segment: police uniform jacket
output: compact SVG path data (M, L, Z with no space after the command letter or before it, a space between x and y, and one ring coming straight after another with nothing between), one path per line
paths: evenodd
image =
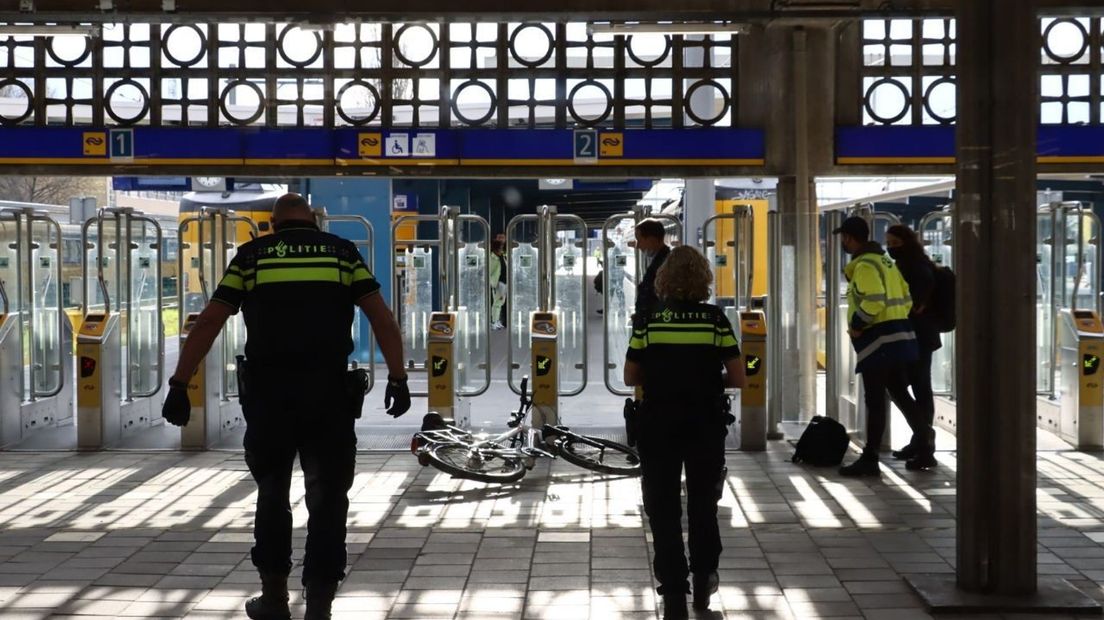
M714 403L724 390L722 370L726 361L740 356L739 344L728 319L719 307L705 303L666 301L653 306L647 313L637 316L626 357L631 361L641 364L644 370L644 400L647 405L658 404L662 406L702 406Z
M344 368L353 349L352 326L357 304L365 297L378 293L380 287L353 242L319 230L311 221L284 222L273 234L250 241L240 247L211 298L242 312L247 330L246 356L253 366L279 366L285 368Z

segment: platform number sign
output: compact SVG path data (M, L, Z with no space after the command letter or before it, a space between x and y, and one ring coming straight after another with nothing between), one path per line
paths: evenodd
M574 147L574 163L596 163L598 159L598 132L595 130L575 130L573 133Z
M111 129L109 132L109 159L116 161L131 161L134 157L134 135L132 129Z

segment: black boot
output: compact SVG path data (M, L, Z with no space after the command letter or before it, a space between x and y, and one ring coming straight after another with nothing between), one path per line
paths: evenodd
M689 617L687 606L686 594L682 592L663 595L663 620L687 620Z
M717 592L719 588L719 574L715 571L699 577L695 573L693 584L693 609L701 611L708 610L711 596L712 594Z
M332 603L339 583L306 583L305 593L306 605L305 620L330 620Z
M245 610L248 617L253 620L291 620L291 615L288 602L289 596L287 586L287 575L261 574L262 586L262 592L261 596L249 599L245 605Z
M919 450L911 443L901 449L893 451L891 456L895 459L908 461L918 455Z
M863 454L860 458L850 465L839 468L839 474L847 477L880 476L880 470L878 458L875 456L870 456Z

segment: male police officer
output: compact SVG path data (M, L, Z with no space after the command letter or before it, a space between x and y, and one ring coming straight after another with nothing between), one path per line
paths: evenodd
M252 559L262 578L262 595L247 602L246 613L252 619L289 619L287 580L291 567L292 518L289 495L293 464L297 453L304 473L309 521L303 575L308 619L328 619L338 583L344 578L346 521L349 504L347 494L354 477L356 438L353 425L364 393L347 387L347 359L353 347L350 335L355 305L366 313L390 371L384 403L394 418L406 412L410 405L399 329L354 243L319 230L307 201L295 193L278 198L272 211L273 234L242 244L184 344L162 413L168 422L183 427L190 417L187 383L228 318L242 309L248 333L245 371L239 391L243 414L246 420L245 459L258 488Z
M889 403L885 394L890 387L895 394L907 394L906 367L918 358L918 347L909 314L912 304L908 286L894 263L877 243L869 240L869 226L862 217L849 217L832 233L840 234L843 247L853 257L844 270L848 280L849 332L856 355L856 372L862 375L867 411L867 436L862 455L857 461L840 469L840 474L847 476L880 476L879 454L889 412ZM899 407L917 407L915 401L907 398L897 403Z
M638 285L635 304L635 315L644 316L659 300L655 288L655 279L658 271L670 253L670 249L665 242L666 231L662 223L658 219L648 218L636 224L635 231L636 248L645 253L650 260L647 270Z

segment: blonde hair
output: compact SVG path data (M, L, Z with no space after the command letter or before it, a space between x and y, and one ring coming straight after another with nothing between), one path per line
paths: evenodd
M710 296L710 289L713 279L712 270L706 258L695 248L688 246L679 246L672 249L666 259L657 271L655 283L656 291L659 299L698 302L707 300Z

